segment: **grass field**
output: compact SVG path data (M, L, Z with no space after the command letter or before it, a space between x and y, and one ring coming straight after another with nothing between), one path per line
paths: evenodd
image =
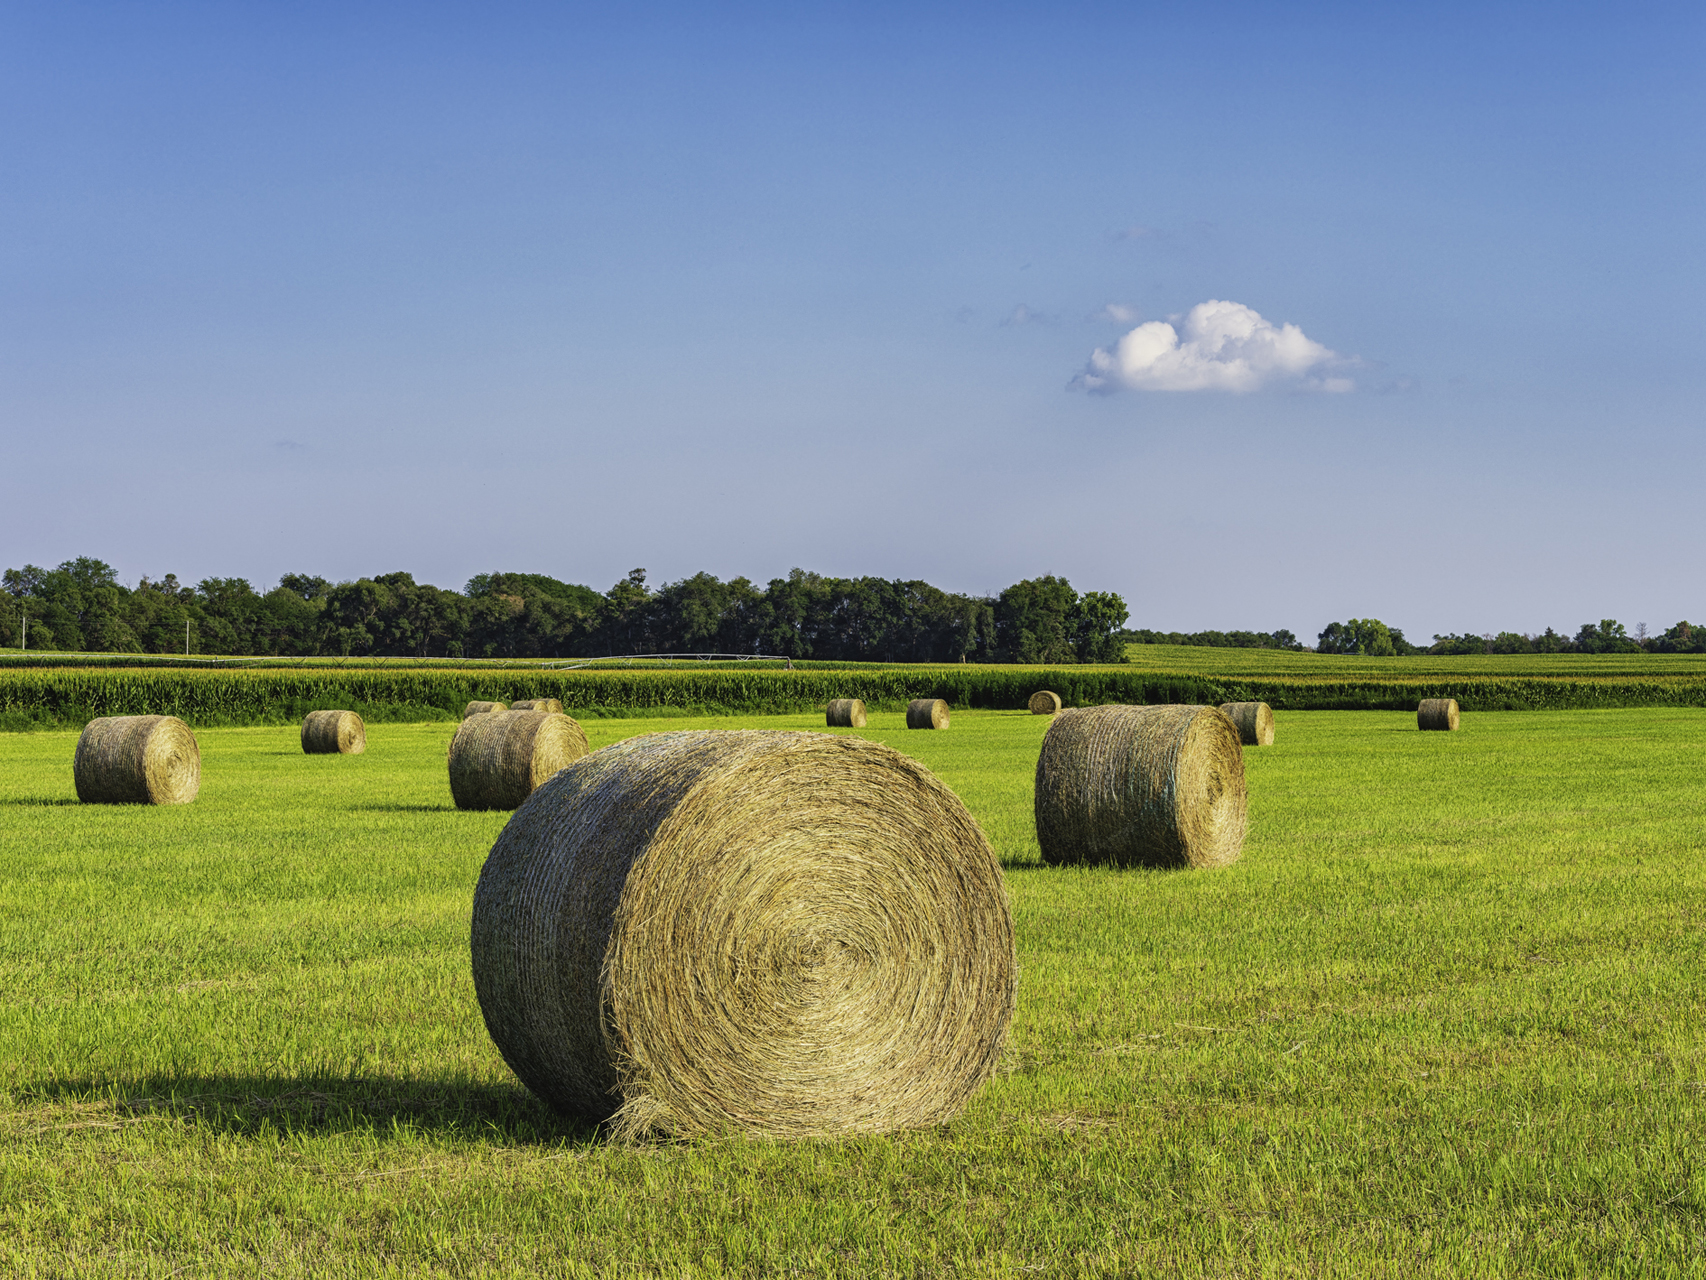
M918 756L957 790L988 831L1006 865L1023 966L1019 1007L1003 1069L956 1122L933 1132L789 1145L741 1139L623 1147L555 1120L515 1085L484 1032L469 980L466 931L474 880L504 817L451 810L443 762L451 725L373 725L364 757L303 757L293 727L202 730L202 798L181 809L79 807L70 786L71 732L0 735L0 1272L23 1275L1005 1275L1682 1276L1706 1271L1706 711L1664 709L1472 715L1458 734L1417 734L1412 713L1282 713L1276 747L1246 752L1253 824L1242 862L1214 873L1059 871L1038 866L1028 805L1043 717L957 711L948 733L906 733L897 714L877 714L865 734ZM821 717L590 722L593 746L657 727L821 727Z

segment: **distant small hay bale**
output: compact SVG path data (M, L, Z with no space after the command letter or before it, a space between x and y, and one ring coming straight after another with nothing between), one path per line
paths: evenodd
M557 698L539 698L535 699L514 701L511 705L510 710L525 710L540 711L560 714L564 713L563 703Z
M826 706L826 724L830 727L840 727L863 728L867 727L867 708L861 699L833 699Z
M1028 707L1032 714L1041 715L1054 715L1062 709L1062 700L1058 694L1047 690L1040 690L1032 694L1028 702Z
M998 861L979 827L955 794L918 762L861 737L785 731L688 731L643 735L603 748L550 779L512 818L490 852L475 893L470 941L474 983L487 1028L515 1074L552 1107L590 1122L614 1121L618 1135L759 1133L788 1138L933 1126L953 1116L995 1068L1014 1008L1017 968L1012 921Z
M330 753L345 754L362 754L365 750L365 725L359 714L345 710L322 710L309 713L304 719L301 730L301 743L303 751L310 754Z
M1455 699L1449 698L1422 699L1418 707L1418 730L1433 730L1454 731L1459 728L1460 720L1459 708Z
M950 709L948 704L940 699L918 699L910 701L906 713L906 722L908 729L948 729L950 721Z
M1271 746L1275 740L1274 719L1271 708L1264 702L1240 702L1223 704L1218 709L1230 719L1239 732L1243 745Z
M1043 859L1052 864L1211 868L1229 865L1240 856L1248 822L1242 746L1233 723L1212 706L1106 706L1061 711L1047 731L1038 761L1035 790L1035 824Z
M463 720L475 715L488 714L507 710L507 704L502 702L482 701L471 701L466 705L463 715Z
M78 799L84 803L184 804L194 800L199 790L200 764L199 747L189 727L176 717L154 715L98 718L89 722L80 736L74 759L74 780Z
M586 734L575 720L559 713L508 710L470 716L463 720L451 742L448 757L448 770L453 799L459 810L515 809L546 779L588 753Z

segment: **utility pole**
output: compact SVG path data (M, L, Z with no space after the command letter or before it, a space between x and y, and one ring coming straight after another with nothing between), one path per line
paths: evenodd
M186 616L185 629L185 656L189 657L190 635L190 621Z

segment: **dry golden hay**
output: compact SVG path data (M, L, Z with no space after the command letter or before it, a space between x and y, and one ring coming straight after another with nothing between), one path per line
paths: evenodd
M365 727L362 718L355 712L344 710L322 710L311 712L306 716L301 729L301 742L304 753L362 754L365 749Z
M1273 712L1266 702L1240 702L1223 704L1219 708L1233 723L1239 732L1242 743L1246 745L1268 746L1273 744L1275 737Z
M950 721L950 709L948 704L940 699L918 699L910 701L906 713L907 729L948 729Z
M462 721L449 747L448 770L453 799L458 809L514 809L551 776L588 753L586 734L574 719L558 713L510 710L472 715Z
M493 847L475 891L471 937L474 982L487 1027L507 1062L526 1085L555 1108L595 1123L612 1119L618 1135L750 1132L789 1138L939 1125L957 1112L995 1066L1014 1007L1018 974L1012 921L999 864L986 838L958 798L921 764L860 737L785 731L689 731L644 735L599 750L553 778L513 817Z
M502 702L482 701L471 701L466 705L463 715L464 719L477 715L503 711L507 709L506 704Z
M863 728L867 727L867 708L861 699L835 699L828 703L826 709L826 724L830 727L840 727Z
M183 804L194 800L199 790L200 764L199 747L189 727L178 718L158 715L109 717L91 720L80 735L74 758L74 782L79 801L87 803Z
M560 714L564 712L563 702L555 698L537 698L539 699L520 700L511 704L510 710L527 710L540 711Z
M1039 690L1031 696L1028 702L1028 707L1032 714L1043 715L1054 715L1062 709L1062 700L1058 694L1047 690Z
M1418 729L1453 731L1459 729L1460 719L1459 707L1455 699L1449 698L1422 699L1418 707Z
M1158 706L1107 706L1062 711L1045 734L1036 772L1035 824L1043 858L1048 862L1163 867L1221 867L1239 858L1247 828L1247 801L1241 743L1232 722L1212 706L1166 705Z

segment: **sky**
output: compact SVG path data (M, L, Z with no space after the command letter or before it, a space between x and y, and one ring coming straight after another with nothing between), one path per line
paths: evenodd
M1376 616L1423 643L1431 634L1706 620L1700 485L1706 473L1706 109L1706 8L1682 4L775 4L85 3L0 3L0 561L12 567L96 556L122 578L242 576L264 591L289 571L345 579L402 569L445 588L494 569L539 573L604 589L640 566L654 584L689 576L878 575L980 594L1044 573L1125 598L1134 628L1320 631L1329 621Z

